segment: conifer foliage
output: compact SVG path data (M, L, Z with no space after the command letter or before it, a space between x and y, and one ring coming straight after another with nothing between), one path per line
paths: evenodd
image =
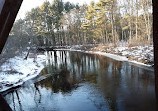
M122 41L131 44L151 44L152 38L152 4L151 0L130 0L126 1L120 0L101 0L98 2L91 2L89 5L85 4L81 5L75 4L68 2L64 2L61 0L55 0L51 3L47 1L40 6L29 11L26 15L24 19L18 20L16 24L11 33L11 36L20 36L16 32L20 31L20 30L16 29L17 25L20 25L21 29L21 37L27 33L29 40L31 40L33 44L40 46L44 46L67 45L90 44L111 44L118 45Z

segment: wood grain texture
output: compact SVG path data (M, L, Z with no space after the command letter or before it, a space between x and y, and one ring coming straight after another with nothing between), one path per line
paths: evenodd
M0 10L1 8L0 13L1 11L0 16L0 53L1 53L4 46L9 35L10 31L12 27L16 17L21 5L23 0L4 0L4 3L3 0L0 4Z

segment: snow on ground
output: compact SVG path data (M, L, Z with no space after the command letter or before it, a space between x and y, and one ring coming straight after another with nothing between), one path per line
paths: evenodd
M24 60L24 57L15 57L10 59L1 66L0 69L1 74L0 75L0 92L4 91L8 89L19 85L32 78L36 77L44 67L42 63L46 58L46 56L44 55L38 55L36 59L32 58L28 58L27 60Z
M111 52L117 55L125 56L132 62L136 62L134 63L138 62L143 63L149 65L153 65L154 61L153 48L153 46L137 46L133 47L118 47L111 49L110 53Z

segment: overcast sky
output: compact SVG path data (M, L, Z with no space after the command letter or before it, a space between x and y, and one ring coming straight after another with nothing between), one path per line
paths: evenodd
M36 7L42 5L43 2L47 0L45 0L23 0L23 2L19 12L17 16L18 20L19 18L23 18L24 17L26 12L31 10L31 9ZM63 2L67 2L68 1L72 3L76 3L74 4L79 3L81 6L81 4L88 3L88 4L92 1L100 1L98 0L63 0ZM50 1L50 3L54 0L48 0L49 1Z

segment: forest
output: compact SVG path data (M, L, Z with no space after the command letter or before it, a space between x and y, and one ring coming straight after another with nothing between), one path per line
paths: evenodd
M104 45L113 44L113 46L118 46L122 43L128 44L128 46L148 45L152 45L152 0L130 0L126 1L118 0L101 0L98 2L92 2L89 4L85 4L81 5L68 2L64 2L61 0L55 0L51 3L48 1L43 2L41 6L34 8L30 11L26 13L25 17L23 19L19 19L15 22L4 50L3 51L3 56L8 57L17 55L31 48L35 48L45 46L49 47L50 46L67 46L78 45L95 44L99 44Z

